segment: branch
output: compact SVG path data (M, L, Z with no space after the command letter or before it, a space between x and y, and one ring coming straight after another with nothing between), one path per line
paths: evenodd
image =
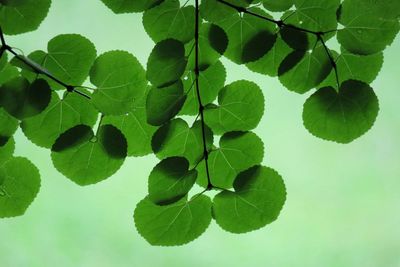
M2 30L0 26L0 38L1 42L0 55L1 57L5 51L7 51L14 55L16 59L17 59L34 70L36 72L45 76L64 87L68 92L74 92L88 99L91 99L90 96L80 91L75 89L75 86L69 85L60 80L51 74L43 71L40 67L29 60L25 57L20 55L13 50L13 48L8 45L5 41L5 39Z
M205 164L207 179L208 183L207 190L211 190L213 187L211 181L209 172L208 155L205 130L204 113L204 107L201 100L199 84L199 28L199 0L195 0L195 7L196 11L195 16L195 83L199 108L199 112L201 121L202 133L203 149L203 153Z

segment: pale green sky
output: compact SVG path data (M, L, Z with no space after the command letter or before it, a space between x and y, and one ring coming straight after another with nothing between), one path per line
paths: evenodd
M17 146L16 154L28 157L39 167L42 177L41 192L24 217L0 220L0 267L66 267L147 266L151 267L176 266L260 266L283 267L292 266L323 267L396 267L400 266L400 104L398 65L400 58L400 39L385 51L385 62L379 77L373 84L380 101L380 114L374 127L365 135L347 146L320 140L312 136L304 129L301 119L302 106L307 96L289 92L281 86L277 79L259 75L224 60L228 71L228 81L239 79L248 79L260 84L266 99L266 112L256 131L264 141L266 149L264 164L278 170L284 178L288 192L288 200L278 221L258 231L239 235L230 234L221 229L213 222L205 234L190 244L181 247L163 248L150 246L135 230L132 217L135 204L146 195L148 174L157 161L154 156L139 158L129 158L119 172L105 182L89 187L78 187L60 174L52 166L48 150L41 149L29 143L19 130L16 138ZM96 45L99 54L108 50L121 49L131 51L145 65L153 45L144 31L139 14L114 15L98 0L54 0L49 15L38 31L8 38L10 45L20 48L27 54L35 49L45 49L48 40L58 34L67 33L79 33L91 39Z

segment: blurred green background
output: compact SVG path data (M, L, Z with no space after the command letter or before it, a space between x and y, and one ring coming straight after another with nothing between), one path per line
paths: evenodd
M400 39L398 38L385 52L385 62L379 77L373 84L380 101L381 110L377 122L371 131L349 145L341 145L320 140L310 135L303 127L301 118L302 106L306 97L289 92L280 85L278 80L253 73L242 67L224 61L228 71L228 80L247 79L257 82L262 88L266 99L266 111L262 121L256 131L264 140L266 149L264 164L278 170L285 179L288 192L287 202L278 220L272 224L258 231L240 235L226 233L213 222L205 234L190 244L180 247L152 247L136 232L132 217L135 205L146 194L148 173L156 163L155 157L129 158L117 174L100 184L83 188L77 186L58 173L51 164L49 151L33 146L19 130L16 137L16 154L29 157L40 169L42 177L42 188L37 198L24 217L0 220L0 266L4 267L137 266L224 266L260 266L283 267L289 266L326 267L400 267L400 102L399 83ZM49 15L38 30L34 32L7 38L10 45L21 49L27 54L36 49L45 49L48 40L60 33L79 33L91 39L96 45L99 54L108 50L121 49L134 53L144 66L153 44L143 29L140 14L114 15L98 0L54 0Z

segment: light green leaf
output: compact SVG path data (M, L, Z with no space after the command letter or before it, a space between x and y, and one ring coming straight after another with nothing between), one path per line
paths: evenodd
M97 58L90 71L90 82L97 87L92 96L92 101L94 105L101 113L109 115L120 115L129 112L132 108L134 99L142 97L145 94L147 86L147 82L145 76L145 71L137 59L130 53L123 51L110 51L101 55Z
M224 191L216 195L213 200L213 216L217 223L225 230L234 233L243 233L255 230L261 228L277 219L286 199L286 191L284 183L281 176L277 172L270 168L261 166L255 166L240 173L237 177L234 183L235 192L229 191Z
M176 246L188 243L199 237L208 227L211 221L211 201L208 196L200 195L196 195L189 202L184 198L177 202L169 205L161 206L155 204L147 198L143 199L136 207L134 214L134 219L137 230L151 245L164 246Z
M23 120L21 124L21 127L26 137L32 142L39 146L50 148L58 137L61 134L70 128L77 125L82 124L93 126L97 122L98 112L93 107L88 100L74 93L66 93L63 99L60 99L57 93L53 92L52 95L51 100L47 108L40 114L36 116Z
M7 142L2 146L0 146L0 167L8 160L11 158L14 152L15 148L15 142L13 138L9 138Z
M195 7L191 6L180 7L180 3L179 0L164 0L162 3L146 11L143 15L143 25L147 33L152 39L156 43L165 39L171 38L185 43L194 38Z
M197 170L189 170L189 162L184 157L172 157L170 158L166 158L156 165L150 174L149 179L148 191L149 193L148 198L156 204L163 205L174 202L184 197L190 190L196 181L197 175Z
M51 0L19 0L18 5L6 5L0 6L0 24L4 33L10 35L14 35L32 31L36 30L47 15L51 4Z
M218 93L223 87L225 83L226 77L226 72L225 68L221 62L217 60L217 62L199 73L199 88L202 104L206 105L213 102L217 97ZM187 70L183 78L184 90L187 95L186 100L179 114L186 115L197 115L199 111L199 106L195 84L195 73L191 70Z
M238 174L239 173L253 166L261 163L264 155L264 146L262 140L255 134L251 132L230 132L223 135L220 140L220 148L211 151L208 158L209 166L209 171L212 185L221 188L229 189L233 186L233 182ZM205 188L208 184L204 161L198 165L197 169L199 173L197 182Z
M184 73L187 62L185 56L185 51L183 43L179 41L172 39L166 39L156 44L151 53L148 60L147 67L147 79L156 87L162 87L167 86L179 80L183 73Z
M192 167L203 158L203 144L201 122L197 120L190 129L188 125L184 120L178 118L171 121L158 129L153 136L152 141L152 148L157 157L161 159L174 156L181 156L186 158L189 162L191 167ZM210 149L213 143L213 135L210 129L206 126L205 130L207 149Z
M38 169L27 159L20 157L12 158L5 162L0 168L0 218L14 217L23 215L35 198L40 189L40 175Z
M122 165L127 154L127 143L125 137L118 129L111 125L104 125L100 126L98 133L94 134L89 126L83 125L78 125L68 130L60 136L52 147L52 151L51 155L53 163L56 169L68 178L79 185L88 185L97 183L113 175Z
M318 137L326 140L335 141L339 143L348 143L359 137L368 131L373 125L378 114L379 108L378 100L371 87L365 83L358 81L350 80L342 83L339 93L334 88L330 87L321 88L312 95L304 104L303 117L304 125L310 133Z
M171 119L177 115L182 107L186 99L186 95L183 90L183 86L182 81L178 80L177 82L173 84L166 87L160 88L155 87L151 88L147 96L146 106L147 122L151 125L158 126L163 124Z
M40 114L45 108L49 105L51 97L51 90L48 84L45 80L41 79L36 80L32 83L29 83L25 78L21 77L17 77L4 84L0 88L0 105L10 114L20 120Z
M245 131L253 129L257 126L264 112L264 97L259 87L255 83L245 80L241 80L232 83L226 86L219 92L218 99L219 106L211 105L206 106L204 117L206 123L212 130L216 134L222 134L231 131Z

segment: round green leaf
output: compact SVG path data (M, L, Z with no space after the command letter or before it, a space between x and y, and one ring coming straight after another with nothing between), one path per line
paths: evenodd
M277 172L270 168L261 166L255 166L240 173L237 177L234 183L235 192L229 191L223 191L215 196L213 200L213 216L217 223L225 230L234 233L243 233L255 230L261 228L277 219L286 199L286 191L284 183L281 176Z
M113 175L122 165L125 159L127 152L127 143L125 137L118 129L111 125L101 125L98 132L95 136L90 127L85 125L78 125L68 130L60 136L52 147L52 151L51 155L53 163L56 169L71 180L80 185L88 185L97 183Z
M18 0L18 5L9 5L12 1L7 1L6 5L0 6L0 24L4 33L10 35L19 34L36 30L47 15L51 4L51 0Z
M147 122L151 125L158 126L163 124L171 119L177 115L181 109L186 99L186 94L184 94L182 81L178 80L177 82L169 86L161 88L157 88L155 87L151 88L147 96L146 106Z
M179 0L164 0L162 3L146 11L143 15L143 25L146 31L155 43L170 38L178 40L185 43L194 38L195 10L193 6L180 7L180 3Z
M199 237L208 227L211 221L211 201L209 197L202 195L196 195L189 202L184 198L178 202L168 205L160 206L155 204L148 198L143 199L136 207L134 214L134 219L137 230L151 245L164 246L176 246L188 243Z
M338 93L335 89L331 87L322 88L315 92L304 104L303 117L304 124L308 131L315 136L326 140L335 141L339 143L348 143L359 137L368 131L373 125L378 114L379 108L378 100L371 87L364 83L359 81L349 80L342 84Z
M14 217L23 215L35 198L40 189L40 175L38 169L27 159L20 157L12 158L5 162L0 168L0 218Z
M149 193L148 198L157 205L163 205L177 201L186 195L195 183L197 176L197 170L188 170L189 166L187 159L180 157L172 157L163 160L154 167L149 177L148 191Z
M49 148L51 147L59 136L61 134L70 128L77 125L82 124L93 126L97 122L98 112L93 107L88 100L74 93L67 93L62 100L60 99L56 92L52 92L51 101L45 110L37 116L31 117L22 121L21 126L23 132L29 140L39 146Z
M152 147L154 152L158 158L163 159L168 157L177 156L185 157L190 162L190 166L194 166L202 159L204 151L203 144L201 122L197 120L190 129L188 125L184 120L179 118L171 121L158 129L153 136L152 141ZM213 143L213 134L207 126L205 129L207 149L210 149Z
M263 0L263 6L267 9L274 12L281 12L285 11L289 9L293 6L293 0Z
M211 105L206 106L204 117L206 123L212 130L216 134L222 134L231 131L245 131L253 129L257 126L264 112L264 97L259 87L255 83L244 80L240 80L232 83L226 86L219 92L218 99L219 106Z
M211 151L208 158L209 166L209 172L212 185L222 188L228 189L233 186L233 182L238 174L238 173L262 162L264 153L264 146L262 140L255 134L251 132L229 132L222 136L219 143L220 147L217 149ZM197 169L199 173L197 182L205 188L208 184L204 161L198 165Z
M144 95L146 91L147 83L145 76L145 71L137 59L130 53L123 51L110 51L101 55L97 58L90 71L90 81L97 87L92 96L92 102L98 110L104 114L115 115L120 115L129 112L132 107L134 99L138 99Z
M8 113L17 118L21 120L30 117L34 116L42 112L49 105L51 97L51 90L48 84L45 80L41 79L36 80L32 83L29 83L25 78L21 77L17 77L4 84L0 88L0 104Z
M147 67L147 79L156 87L162 87L167 86L179 80L183 73L184 73L187 62L185 56L185 51L183 43L179 41L172 39L166 39L156 44L151 53L148 60Z

